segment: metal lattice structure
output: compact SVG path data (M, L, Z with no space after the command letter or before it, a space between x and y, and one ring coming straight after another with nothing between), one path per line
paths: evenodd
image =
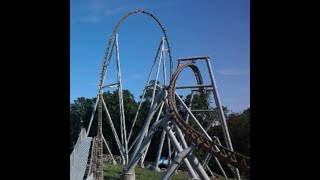
M83 178L85 174L86 167L89 154L89 151L92 140L92 137L86 137L86 133L85 129L82 129L79 135L79 137L72 153L70 157L70 179L72 180L76 180L83 179Z
M228 178L220 162L226 163L234 174L234 178L240 179L239 169L243 171L250 171L250 159L247 157L233 151L232 144L224 114L217 89L209 57L205 56L182 58L178 59L178 66L173 74L173 62L167 34L159 20L152 14L143 10L136 10L125 15L116 25L108 42L101 70L97 98L88 128L88 132L81 131L80 139L84 137L82 150L80 154L87 153L82 159L72 159L70 165L72 169L70 173L73 179L84 179L85 167L83 164L87 162L89 151L88 142L90 146L91 139L88 136L96 110L98 108L98 131L93 141L90 164L90 169L86 179L103 180L103 143L107 148L108 152L111 156L115 165L116 163L102 133L102 110L105 110L108 122L111 127L112 133L116 141L124 167L121 179L135 180L135 168L139 162L142 167L150 145L151 140L157 131L161 131L161 136L153 170L160 171L158 167L159 161L165 141L167 140L169 159L169 166L167 170L163 175L161 179L169 179L178 168L183 164L192 179L210 179L208 173L214 177L223 177ZM134 14L144 14L149 16L157 22L161 29L163 34L144 89L130 129L127 134L126 118L124 112L124 108L122 91L121 71L119 47L117 30L124 20ZM109 88L116 87L118 91L120 119L120 135L118 136L108 109L102 95L104 88ZM138 117L143 100L147 90L152 90L152 95L148 115L146 116L140 132L137 137L132 137L132 133ZM210 109L210 104L209 100L204 101L208 106L204 109L191 109L193 96L196 93L203 95L207 92L212 92L212 96L216 107L215 110ZM105 78L107 73L114 50L115 50L115 59L117 67L117 76L116 83L104 85ZM177 85L178 78L183 70L189 68L191 69L195 77L197 84L193 85ZM208 131L218 123L222 127L226 147L222 146L220 140L216 137L210 137ZM204 84L200 70L197 65L197 61L205 61L207 68L208 76L210 80L209 84ZM177 89L190 89L192 93L190 101L188 106L179 96ZM210 112L214 112L214 116L206 117L208 122L205 129L203 123L199 121L194 113ZM222 175L212 171L208 164L211 159L214 159L221 171ZM195 151L203 149L206 153L204 158L196 157ZM155 83L150 84L152 74L155 70ZM75 149L71 156L77 153L78 145ZM81 168L75 168L77 162ZM186 115L181 114L181 107ZM80 173L73 169L81 169ZM162 78L159 85L156 83ZM166 61L166 54L169 58ZM174 154L174 158L170 158Z

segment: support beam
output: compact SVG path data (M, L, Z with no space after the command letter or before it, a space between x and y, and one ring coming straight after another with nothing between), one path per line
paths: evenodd
M112 88L120 86L119 85L119 83L114 83L112 84L106 85L102 87L102 89L107 88Z
M194 146L192 146L190 147L185 149L176 155L173 160L170 166L168 167L166 172L162 175L161 180L167 180L171 178L173 174L177 169L182 162L182 161L190 152L191 154L194 149Z
M162 60L162 52L160 52L160 56L159 59L156 73L156 77L154 81L152 96L151 101L150 107L152 107L153 103L154 103L156 88L159 74L161 62ZM163 42L162 43L163 45Z
M134 169L136 166L143 153L146 150L147 146L151 140L156 131L157 127L161 125L163 121L167 119L167 117L163 118L165 119L158 120L160 121L154 123L151 128L147 135L144 139L141 145L137 151L137 152L131 159L128 165L125 167L123 175L127 174L131 174L134 173Z
M206 60L207 67L209 72L211 83L213 87L213 95L215 102L216 106L218 109L219 114L221 122L222 129L224 134L224 138L227 146L232 152L233 150L233 148L230 136L227 125L226 120L219 96L218 91L214 77L209 57L207 57ZM241 179L240 176L239 170L236 168L235 167L236 174L236 178L239 180Z
M157 97L156 95L156 100L152 107L150 109L147 117L145 121L144 125L141 130L138 137L139 137L135 146L134 150L132 154L132 157L135 157L139 150L143 140L147 131L153 116L157 111L160 107L163 101L167 95L166 96L166 91L162 90L161 89L158 93ZM130 166L130 164L133 164L133 159L131 159L128 164L125 168L124 170L124 174L131 173L133 173L134 168L133 170ZM127 168L130 167L130 169Z
M102 97L102 102L107 116L106 121L108 120L109 123L113 134L115 138L117 144L118 150L119 148L120 155L122 159L122 161L125 161L124 152L123 146L121 146L120 141L115 128L112 120L107 107L105 102L103 98Z
M172 131L172 128L165 122L163 122L165 130L166 130L168 136L172 141L173 144L178 152L182 152L183 150L183 149L179 143L177 139ZM187 169L192 179L199 179L197 175L194 170L194 169L187 158L185 158L184 157L183 162Z
M214 110L210 109L206 109L208 110L190 110L193 112L214 112Z
M177 58L179 59L177 60L182 62L183 61L198 60L205 60L209 58L209 56L192 56L194 57L189 57Z
M148 151L151 141L147 144L147 147L141 158L140 164L141 163L140 165L143 169L144 167L144 161L146 156L148 152ZM163 106L164 106L164 102L162 102L161 107L160 106L159 112L155 121L155 122L159 122L158 121L162 112Z
M190 103L189 101L188 109L191 110L193 100L194 96L194 91L192 91L191 94ZM189 115L190 117L189 112L186 116L186 123L188 123L189 119Z
M161 46L162 46L163 41L161 39L161 41L158 48L155 58L150 71L148 77L148 79L147 79L143 93L140 99L140 102L135 115L128 137L128 141L129 143L132 134L133 128L135 124L140 111L141 106L144 99L144 97L146 93L147 89L147 87L149 84L152 72L155 65L157 61Z
M161 52L163 55L162 54L163 60L163 85L166 86L166 73L165 58L165 51L166 51L164 46L165 42L164 44L165 40L165 37L163 37L162 40L163 41L162 46Z
M92 146L90 160L89 168L88 175L90 175L92 167L93 153L93 148L95 145L95 136L92 141Z
M210 180L210 179L204 169L201 164L198 160L193 153L189 153L187 157L191 164L194 169L195 169L202 180ZM176 134L181 143L183 148L187 148L187 144L181 131L179 127L174 123L173 123L177 133ZM168 130L172 132L172 130L170 129ZM193 144L190 146L194 146Z
M205 88L212 87L212 85L187 85L183 86L177 86L176 89L183 89L198 88Z
M118 90L119 101L119 105L120 111L119 109L120 116L120 120L121 136L121 140L124 151L125 161L123 161L123 165L127 163L129 159L128 154L128 146L126 132L125 113L124 114L123 96L122 90L121 73L120 62L119 51L118 38L118 34L116 34L116 56L117 72Z
M112 162L115 166L117 163L114 158L110 149L102 133L102 136L103 140L108 152L109 153L111 157L113 162Z
M110 43L113 38L113 42L112 44L110 54L108 58L107 55L108 53L106 52L102 66L101 78L99 84L99 91L103 89L102 86L105 80L106 76L109 66L109 65L111 61L110 61L112 56L115 45L115 43L116 39L115 40L114 35L111 40L110 38Z
M91 127L94 116L95 113L97 108L99 97L100 96L97 96L93 111L91 115L90 121L89 124L86 136L88 137Z
M162 151L163 146L166 134L166 132L163 128L162 132L159 146L156 158L154 170L158 172L160 172L160 168L158 166L160 158Z
M171 159L172 152L171 149L171 142L169 136L167 136L168 151L168 158L167 156L168 161L168 165L170 165L172 160Z
M176 92L175 94L177 98L181 103L186 110L187 110L188 114L190 114L190 115L196 123L207 138L212 141L211 137L209 136L202 126L197 119L193 114L188 107Z

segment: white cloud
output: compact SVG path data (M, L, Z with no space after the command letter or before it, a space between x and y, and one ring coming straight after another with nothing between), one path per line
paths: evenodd
M151 1L127 1L119 0L115 1L111 0L88 0L83 2L81 7L71 7L72 18L73 18L75 22L90 23L99 23L103 22L108 21L116 15L123 14L123 15L126 13L131 11L135 9L148 9L152 6L150 2ZM158 8L164 6L169 6L174 4L170 1L161 1L161 3L159 2L155 8Z
M110 9L106 8L103 13L103 15L108 16L112 16L123 12L127 9L126 8L125 6L118 6L120 7Z
M101 22L101 18L97 16L87 16L89 17L84 17L79 19L79 22L88 23L97 23Z

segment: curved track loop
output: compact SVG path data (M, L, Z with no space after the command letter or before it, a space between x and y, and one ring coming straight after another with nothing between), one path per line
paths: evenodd
M179 114L176 104L175 94L176 86L176 82L180 73L183 69L188 67L192 69L199 85L203 84L202 78L199 69L192 63L187 63L179 65L179 66L173 75L171 79L170 85L168 88L168 101L170 109L170 119L174 121L178 126L187 136L187 137L191 139L195 145L202 149L211 153L215 156L220 160L225 162L244 171L250 172L250 158L247 157L235 152L231 151L226 148L215 143L199 133L185 122L185 121ZM203 90L199 92L204 93Z
M172 62L171 50L166 32L166 31L163 26L159 20L159 19L149 12L148 12L144 10L137 10L130 12L121 18L119 22L117 24L114 29L107 45L107 49L106 50L101 72L100 77L99 85L99 89L100 91L103 85L103 80L106 72L107 64L109 63L108 57L109 50L113 41L117 31L119 27L125 19L129 16L134 14L141 13L145 14L151 17L157 22L161 29L166 40L170 62L170 75L171 75L173 63Z

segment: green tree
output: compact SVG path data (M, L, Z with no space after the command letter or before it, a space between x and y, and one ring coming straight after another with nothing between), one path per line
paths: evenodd
M79 132L80 134L81 127L83 124L84 127L88 127L90 117L92 113L95 101L95 98L89 99L90 98L79 97L76 101L75 99L73 104L72 102L70 105L70 154L72 151L73 147L75 144L78 138ZM81 121L83 121L83 122L81 125Z
M70 106L70 154L75 144L81 129L81 119L83 122L83 126L87 131L90 121L90 120L96 100L96 98L87 98L81 97L76 100ZM119 104L118 91L117 91L103 93L103 97L105 101L106 105L108 109L119 138L121 138L120 133L120 125ZM133 119L135 110L137 105L132 94L127 90L123 90L124 111L127 124ZM116 152L116 154L119 154L115 139L112 133L111 127L109 123L107 123L107 117L106 112L103 107L103 133L105 138L113 152ZM97 112L96 110L89 134L92 137L96 135L97 131ZM128 130L128 124L127 127Z
M116 90L111 93L109 91L103 94L104 99L109 112L113 123L120 141L121 141L120 120L119 98L118 94L118 90ZM137 103L135 102L133 94L128 90L123 90L122 95L123 93L123 98L124 112L127 132L127 136L128 136L130 125L134 117L136 108L137 108ZM108 143L110 148L113 153L119 155L120 153L117 146L115 138L112 133L111 125L109 123L106 118L107 118L106 112L104 109L103 114L103 133Z
M247 156L250 154L250 107L241 113L230 113L227 107L223 107L224 112L226 117L229 131L233 145L235 151ZM78 137L81 127L82 126L88 129L90 118L97 98L87 98L81 97L70 104L70 154ZM209 94L200 95L195 93L192 105L192 109L213 109L213 112L201 113L193 113L200 122L204 128L214 119L218 120L216 112L217 109L210 106L211 102L206 99L210 98ZM116 90L112 92L108 91L102 94L119 137L120 139L120 121L119 104L118 91ZM123 97L126 122L127 136L130 130L137 109L140 102L136 103L133 94L128 90L123 90ZM140 132L142 127L149 112L152 94L152 88L147 91L142 103L141 109L138 116L129 145L130 145ZM109 123L106 120L107 117L104 109L103 114L103 133L113 154L120 155L118 148ZM154 161L158 149L161 132L159 129L155 134L150 145L146 160L147 161ZM208 131L208 133L211 137L216 136L219 138L223 146L226 146L224 141L222 127L218 124ZM89 135L90 136L95 136L97 131L97 113L96 111ZM181 116L185 118L187 114L186 110L182 106L177 100L177 105ZM212 159L209 165L213 171L220 173L220 171L214 160ZM206 152L197 149L196 154L200 161ZM190 117L189 124L197 130L201 131ZM166 141L163 150L162 156L167 156L168 148ZM191 94L188 94L184 100L187 106L190 102ZM233 176L224 163L221 164L227 172L228 176ZM151 125L155 121L157 113L151 122ZM154 80L150 82L151 87L153 86L155 82ZM165 109L160 118L166 115ZM156 89L156 94L160 90ZM193 143L188 140L188 144ZM107 152L105 148L103 152ZM81 126L81 120L83 121Z
M231 138L233 142L233 146L236 151L244 155L249 156L250 154L250 108L247 109L242 112L244 113L236 114L231 114L228 119L228 125L230 133Z
M250 108L249 108L240 113L232 113L228 115L227 122L229 132L233 146L234 151L244 155L248 157L250 157ZM219 138L223 146L226 146L224 141L223 134L222 130L220 126L215 126L209 133L210 137L216 136ZM219 170L215 162L214 161L210 161L210 167L212 167L212 170L217 170L215 171L219 172ZM222 164L228 175L228 176L232 176L232 174L225 164ZM244 172L240 172L243 176L248 176Z

